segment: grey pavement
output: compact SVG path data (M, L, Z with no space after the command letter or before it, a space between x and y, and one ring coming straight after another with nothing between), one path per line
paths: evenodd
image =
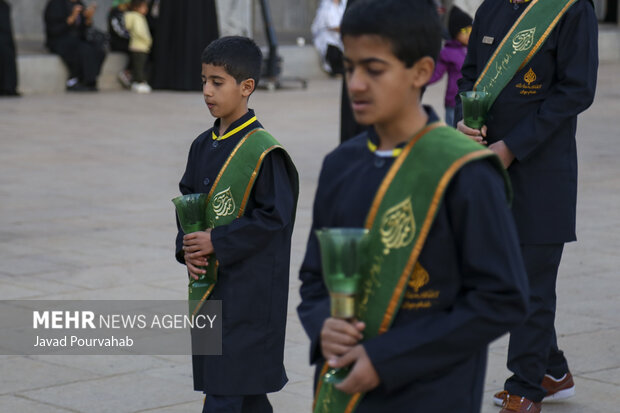
M190 141L213 123L199 93L156 92L148 96L115 91L94 94L65 94L30 96L17 99L0 99L0 299L130 299L140 290L142 299L185 299L185 270L173 260L174 214L171 198L177 195L177 184L183 170ZM543 412L610 413L620 412L620 281L617 270L620 259L620 149L617 143L620 108L620 63L601 65L599 88L594 106L579 119L579 165L578 242L567 245L560 273L557 325L560 344L567 354L576 382L578 395L566 402L545 405ZM202 396L192 390L190 356L0 356L0 412L200 412ZM290 293L285 361L290 380L283 391L270 396L276 412L310 412L312 397L312 370L308 365L308 342L294 311L299 301L297 272L302 260L311 217L311 205L322 157L337 144L340 81L325 78L311 80L307 90L258 91L250 100L264 125L288 148L300 171L301 193L292 254ZM491 402L491 394L500 389L508 372L505 367L507 336L491 344L482 412L498 412ZM432 86L424 99L442 112L443 86Z

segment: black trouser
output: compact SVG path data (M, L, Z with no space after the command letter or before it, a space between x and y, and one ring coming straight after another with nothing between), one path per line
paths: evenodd
M530 285L529 314L525 322L510 332L507 367L514 373L505 383L505 389L511 394L525 397L533 401L538 402L542 400L546 394L541 385L545 372L558 378L568 371L568 366L563 354L558 348L554 324L556 304L556 280L564 244L554 244L552 245L522 245L521 249Z
M84 85L95 85L106 55L104 50L92 43L87 42L76 37L67 36L66 38L56 40L50 47L51 51L59 55L67 66L69 70L71 78L78 78Z
M132 79L134 82L141 83L146 81L145 69L148 58L148 54L144 52L131 51L130 54L131 63Z
M343 54L341 50L337 47L333 45L328 45L325 58L331 69L331 74L333 75L340 74L344 74Z
M273 413L273 409L265 393L260 395L230 396L206 395L203 408L203 413Z

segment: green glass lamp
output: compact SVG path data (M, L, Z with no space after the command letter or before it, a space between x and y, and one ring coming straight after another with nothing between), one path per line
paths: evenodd
M361 228L326 228L315 231L319 243L324 281L330 295L331 317L347 320L351 322L355 320L356 314L355 302L359 287L366 254L367 238L368 230ZM339 369L331 369L324 375L324 381L330 383L340 383L349 372L349 368L341 368Z
M171 199L175 206L177 215L181 226L185 234L200 231L205 231L208 227L206 217L207 194L201 193L188 194ZM205 291L216 282L212 275L214 271L206 271L206 273L200 276L198 280L190 279L189 291L190 300L199 300L202 296L203 290ZM199 267L200 269L207 270L206 266Z
M462 108L464 124L469 127L475 129L480 129L486 123L489 106L490 94L482 91L469 91L467 92L462 92L459 94L462 104Z

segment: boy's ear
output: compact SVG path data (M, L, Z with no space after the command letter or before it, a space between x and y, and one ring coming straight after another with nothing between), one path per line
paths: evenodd
M243 97L247 97L251 95L251 94L254 90L256 85L254 79L250 78L241 82L241 87L242 95Z
M413 85L417 88L421 88L427 85L433 74L435 69L435 62L430 56L426 56L421 58L415 62L412 68L412 77Z

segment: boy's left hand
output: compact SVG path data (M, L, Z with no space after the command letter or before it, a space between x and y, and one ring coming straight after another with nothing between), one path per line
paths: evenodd
M186 256L193 258L204 257L213 254L214 248L211 239L211 228L204 231L199 231L187 234L183 237L183 250Z
M362 345L356 345L355 347L338 359L336 363L330 363L329 365L336 368L343 367L353 364L353 367L343 382L334 386L338 389L348 394L354 394L360 392L367 392L377 387L380 383L380 379L371 361Z

